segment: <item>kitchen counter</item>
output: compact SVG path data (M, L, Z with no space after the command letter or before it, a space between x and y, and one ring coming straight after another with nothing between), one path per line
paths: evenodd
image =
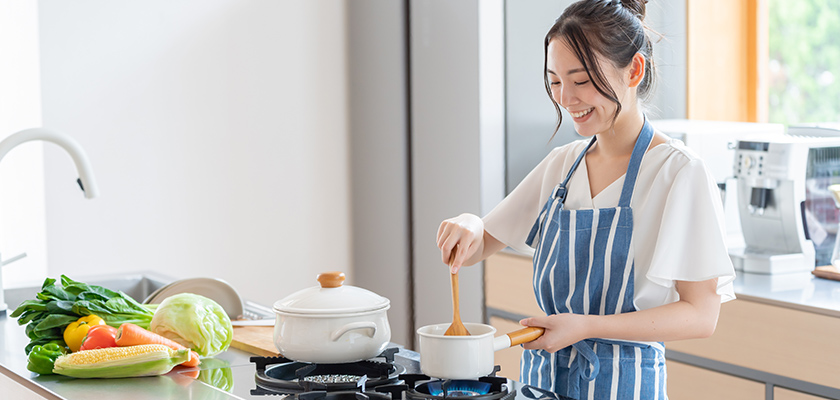
M19 326L16 320L3 313L0 318L0 374L22 385L32 392L49 399L98 399L104 397L111 397L116 393L127 399L182 399L189 398L212 399L256 399L264 396L251 396L250 391L255 388L255 365L249 361L252 354L235 349L231 349L203 363L196 377L196 370L178 367L168 374L157 377L114 379L75 379L56 375L42 376L32 373L26 369L26 356L22 350L28 342L23 326ZM734 283L736 295L741 299L815 313L833 317L840 317L840 282L817 278L809 273L771 276L738 272ZM419 371L419 354L402 348L398 356L408 359ZM160 286L159 282L155 284L145 284L142 292L147 293ZM118 286L116 287L137 298L144 298ZM111 287L120 284L109 281L102 286Z
M809 272L773 275L756 274L737 271L734 283L734 289L737 298L782 307L840 318L840 281L836 281L819 278Z
M111 398L119 397L126 400L195 399L248 399L267 398L263 396L251 396L250 391L255 388L255 365L249 361L252 354L232 348L210 359L203 359L199 368L176 367L169 373L163 376L114 379L78 379L56 375L41 376L26 370L27 357L23 350L29 341L25 333L25 326L17 325L17 320L8 316L21 299L31 298L29 293L20 293L21 289L6 291L10 307L9 311L0 315L0 373L38 395L48 399L60 399L77 400ZM146 295L172 280L153 274L141 274L105 277L101 279L79 279L82 281L124 291L136 299L143 300ZM419 373L419 354L402 348L398 355L411 373ZM249 307L247 300L244 309L264 318L264 311ZM33 298L39 288L28 288ZM4 377L0 375L0 390L4 390L3 383Z
M736 278L733 285L736 298L797 310L810 312L840 318L840 282L817 277L809 272L794 273L771 275L751 273L736 270ZM520 253L509 248L505 248L501 253L505 256L511 257L530 264L532 255ZM527 315L517 315L506 312L501 313L516 320L527 317ZM530 288L530 278L527 282Z
M61 399L76 400L112 398L118 393L120 398L136 400L187 399L219 400L224 399L252 399L267 398L263 396L251 396L250 391L255 388L255 365L249 361L252 354L232 348L218 355L211 360L204 359L197 374L194 368L177 367L167 374L162 376L118 379L77 379L56 375L39 376L26 369L26 356L22 350L28 342L23 327L18 325L14 319L4 315L0 317L0 330L3 334L0 343L0 372L34 392L48 399ZM408 372L419 373L419 354L401 348L399 356L416 362L417 370Z

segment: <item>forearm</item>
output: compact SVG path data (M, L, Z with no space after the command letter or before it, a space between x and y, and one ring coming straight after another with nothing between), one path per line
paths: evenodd
M545 335L533 342L524 344L525 349L543 349L553 352L585 339L600 338L636 341L668 341L684 339L708 337L714 332L720 308L720 297L716 292L716 278L705 281L697 282L678 281L675 286L681 300L669 304L645 310L613 315L585 315L569 313L563 313L523 319L520 323L526 326L534 326L546 328Z
M586 337L597 338L607 338L640 341L668 341L708 337L714 332L719 312L719 296L716 304L694 304L683 300L650 309L628 313L612 315L599 315L587 316L585 324Z

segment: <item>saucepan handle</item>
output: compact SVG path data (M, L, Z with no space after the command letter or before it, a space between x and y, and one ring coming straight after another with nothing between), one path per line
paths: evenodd
M527 327L522 329L494 338L493 345L494 351L533 341L540 337L544 332L544 328L538 327Z
M510 338L511 342L511 346L519 345L520 344L530 342L538 338L543 335L545 329L540 327L527 327L507 334Z

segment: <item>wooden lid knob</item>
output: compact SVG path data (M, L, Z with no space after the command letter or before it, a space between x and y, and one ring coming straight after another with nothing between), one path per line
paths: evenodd
M318 275L317 279L320 284L322 288L333 288L340 287L346 279L344 272L334 271L329 272L325 272Z

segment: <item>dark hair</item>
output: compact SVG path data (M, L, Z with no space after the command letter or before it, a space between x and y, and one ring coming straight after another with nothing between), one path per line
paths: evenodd
M644 22L647 0L581 0L567 7L545 36L544 82L546 90L557 112L558 118L555 135L559 129L562 119L560 107L553 99L547 71L548 45L552 39L563 38L582 64L596 90L617 105L613 120L613 124L621 111L621 105L614 90L609 84L596 57L596 53L607 59L617 68L624 68L628 66L637 52L645 57L645 75L638 87L637 95L644 101L649 99L654 81L655 69L652 58L653 47Z

